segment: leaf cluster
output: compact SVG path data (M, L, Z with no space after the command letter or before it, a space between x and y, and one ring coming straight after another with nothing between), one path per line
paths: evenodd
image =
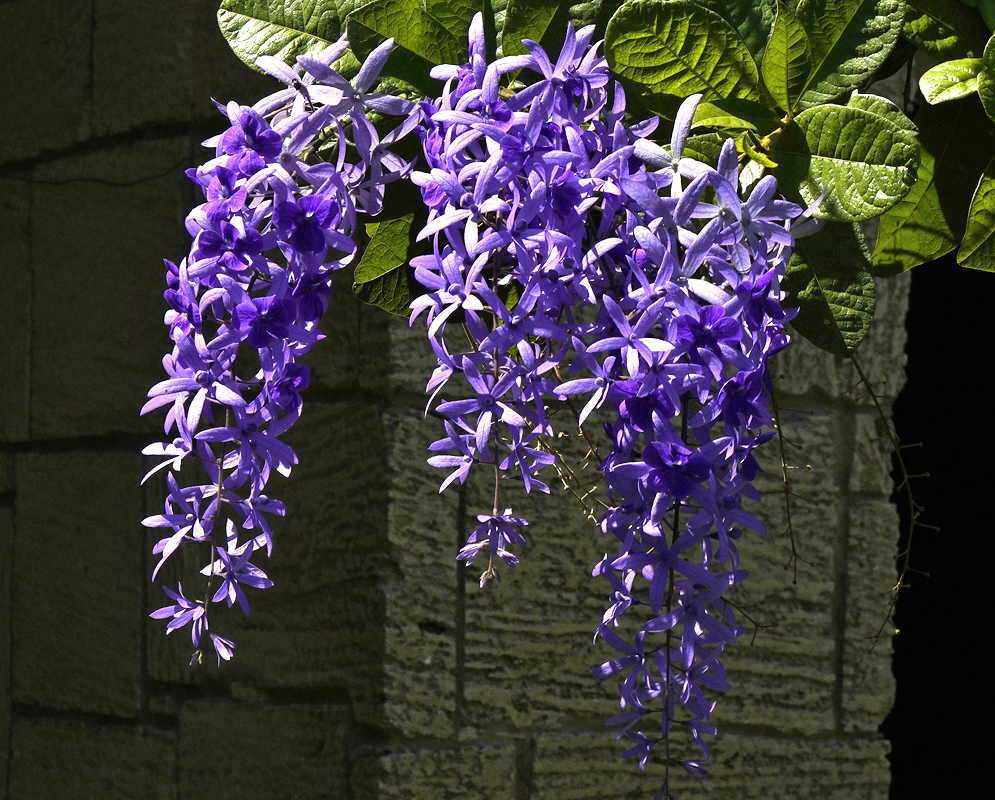
M223 0L219 23L234 52L249 65L264 53L292 62L299 55L314 54L344 34L359 59L388 37L396 43L385 71L390 88L419 96L436 96L441 85L428 74L434 65L466 63L468 22L476 12L483 11L490 50L507 55L525 52L521 39L537 40L549 52L558 52L566 23L597 26L611 69L634 104L669 121L684 96L704 93L684 154L713 163L723 140L735 139L746 183L772 173L786 197L810 207L825 223L820 231L797 242L785 286L801 309L793 326L822 349L846 357L853 353L869 330L874 314L874 275L893 275L957 249L964 266L995 270L995 132L988 118L995 106L995 55L982 10L949 0L580 0ZM384 217L368 227L369 244L355 274L355 289L362 299L401 314L418 288L406 263L419 247L412 234L424 221L417 201L400 191L388 196ZM867 92L870 85L909 66L916 50L951 60L923 86L928 102L958 98L953 114L926 105L911 123L909 98L901 105ZM864 237L870 220L876 222L876 239ZM661 141L670 140L666 123L657 130Z

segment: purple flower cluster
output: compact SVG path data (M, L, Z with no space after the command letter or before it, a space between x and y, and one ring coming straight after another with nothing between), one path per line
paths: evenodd
M537 474L554 459L539 443L553 433L551 419L559 402L577 394L584 399L580 425L599 408L615 411L605 429L613 446L601 466L612 504L599 523L618 544L593 570L612 584L611 604L595 634L621 653L594 672L600 678L618 678L621 712L608 721L637 743L625 755L639 756L641 769L652 749L680 725L708 752L701 735L714 732L706 691L727 689L720 653L741 631L724 596L747 575L739 566L735 541L744 529L763 532L762 524L742 507L743 498L758 498L751 482L759 470L752 451L770 437L768 359L788 344L780 286L793 242L792 219L807 217L798 206L775 197L776 180L765 176L742 201L736 146L726 141L715 169L684 154L699 94L681 104L668 151L647 139L657 123L624 124L625 98L591 40L594 27L569 31L555 64L537 43L525 40L526 54L487 62L479 15L470 29L470 64L435 68L433 75L447 82L441 98L424 104L423 150L429 170L412 173L430 213L419 238L430 239L433 253L413 259L417 279L430 290L412 304L411 322L424 313L438 366L427 385L433 402L450 380L461 377L469 398L438 403L447 435L431 445L433 465L451 470L441 487L465 481L472 466L487 465L495 472L494 505L458 556L467 562L488 555L481 586L495 576L497 559L514 567L525 521L500 502L501 480L519 479L527 490L549 491ZM540 78L511 92L501 90L502 77L526 69ZM700 777L700 763L673 759L665 756ZM622 636L623 623L636 626L632 637ZM563 381L566 369L580 376Z
M143 525L164 530L153 552L161 557L152 579L182 544L203 548L205 587L193 595L163 587L172 602L150 614L168 620L167 633L190 624L195 662L200 660L206 635L220 660L231 659L234 643L208 629L211 603L237 604L248 614L245 586L264 588L273 584L249 559L263 548L270 555L273 544L267 514L284 515L284 505L263 493L272 471L288 476L297 455L279 439L299 418L310 372L298 361L322 336L317 325L327 306L333 273L351 263L358 249L354 237L360 216L381 211L385 184L404 175L409 166L388 148L416 126L420 113L411 101L369 92L393 47L390 40L372 52L351 84L331 67L349 46L343 39L314 57L299 57L297 70L272 57L261 57L256 64L287 86L247 108L234 102L220 108L231 124L224 133L205 142L215 156L187 174L206 197L185 219L193 241L188 255L178 265L167 261L166 322L174 348L162 361L168 377L151 388L142 413L166 407L164 430L173 439L148 446L142 453L164 459L145 476L169 468L165 512L146 518ZM383 138L367 114L369 109L381 118L403 114L403 122Z
M680 105L668 150L647 139L659 120L627 125L624 91L611 78L591 28L569 29L555 63L537 43L525 40L526 54L487 61L480 14L469 28L469 64L434 69L445 85L441 97L417 103L370 91L390 52L391 40L373 51L351 84L331 67L349 46L342 40L315 57L300 57L296 70L269 56L256 62L287 87L250 107L228 104L229 130L207 142L216 156L189 174L206 198L186 219L193 240L188 257L168 266L167 323L174 348L162 361L168 377L151 389L143 413L165 406L167 440L142 451L163 459L147 476L168 468L165 512L145 519L145 526L163 529L154 576L182 544L203 548L205 587L193 595L163 587L171 602L151 614L173 631L189 624L197 661L206 636L220 659L231 659L234 643L208 629L214 602L249 610L244 588L273 585L250 558L273 544L266 514L283 515L285 506L263 492L272 471L288 475L297 457L279 438L299 418L310 373L298 360L322 337L316 325L327 305L332 274L355 260L357 223L382 211L386 183L407 177L419 187L429 215L418 237L431 251L410 261L425 292L411 304L410 323L423 316L438 365L426 387L444 422L445 436L431 444L430 464L448 470L440 491L483 464L494 473L493 503L457 557L468 563L487 555L481 586L498 576L497 563L516 566L527 522L502 501L502 482L519 480L527 491L549 492L540 474L557 459L544 443L554 434L553 419L576 396L584 403L574 420L603 419L611 451L600 465L609 500L599 528L616 542L593 571L611 584L609 606L594 635L619 652L594 673L618 681L620 712L608 721L636 743L626 752L643 764L661 742L665 759L703 776L702 765L670 756L670 735L679 725L709 754L702 736L713 733L710 693L728 688L720 654L742 632L725 597L745 577L735 545L743 530L764 531L742 502L756 498L754 449L771 437L769 359L788 344L780 281L807 212L777 197L774 178L761 178L741 200L737 147L727 140L714 168L685 152L699 95ZM390 150L411 130L421 136L424 162L417 171ZM176 475L192 461L194 477L182 485ZM439 397L460 381L459 400ZM385 136L383 119L402 118Z
M636 133L623 125L624 97L619 87L609 106L609 76L605 60L590 43L593 27L569 31L555 65L539 45L526 39L527 54L486 62L482 19L477 15L469 32L470 64L435 68L433 76L447 81L442 98L424 104L423 149L428 170L412 173L430 213L419 238L432 240L432 253L412 260L417 280L430 290L412 304L411 322L424 313L438 365L427 387L436 396L451 378L459 375L470 390L470 399L441 402L436 408L446 419L446 437L431 444L432 451L456 453L431 457L430 464L453 470L442 486L465 480L473 464L491 465L495 474L494 506L458 557L470 563L485 552L489 560L481 584L496 576L496 558L513 567L518 560L508 547L525 543L519 529L526 523L507 509L501 514L500 485L503 475L520 479L527 490L549 491L537 474L556 459L538 443L552 432L546 404L558 390L557 368L572 353L584 327L575 317L577 309L596 304L614 280L605 255L623 244L613 229L625 203L620 181L633 168L645 171L633 154ZM501 77L527 68L542 78L510 95L500 91ZM583 391L588 382L575 382L560 393ZM650 122L639 129L646 134L655 126Z

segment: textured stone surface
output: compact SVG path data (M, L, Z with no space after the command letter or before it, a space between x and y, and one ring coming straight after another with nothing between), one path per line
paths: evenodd
M286 440L300 459L289 480L273 475L266 492L287 504L288 518L275 520L273 558L257 560L276 585L264 591L248 590L250 615L246 620L236 606L230 611L220 607L212 618L212 629L235 640L238 654L224 672L232 680L270 689L340 688L358 704L357 713L372 715L381 696L384 612L381 585L389 568L387 560L383 433L376 407L358 403L311 404ZM165 637L163 621L148 620L149 670L158 682L194 682L198 673L188 668L191 641L185 631ZM203 554L183 553L160 571L160 582L171 585L189 575L192 585ZM166 597L154 587L149 609L163 605ZM164 493L154 489L155 503L161 504ZM147 539L148 550L158 537L153 531Z
M389 494L388 533L391 554L397 572L383 587L385 598L385 716L390 725L404 736L454 737L458 697L456 656L458 628L457 564L455 560L460 523L458 494L454 492L438 495L439 471L426 464L427 445L434 437L431 424L413 409L397 409L386 415L384 424L391 444L387 462Z
M96 0L94 4L93 27L92 83L93 133L98 136L120 132L142 125L204 117L216 120L219 133L226 125L224 117L217 115L210 97L226 104L230 99L250 104L260 97L284 87L274 79L246 68L231 51L219 29L216 16L219 3L206 3L199 0L174 0L168 4L132 2L128 0Z
M414 748L359 760L355 772L356 800L438 800L442 798L459 798L463 800L517 800L524 796L516 790L516 748L510 744L494 743L469 743L459 747Z
M896 581L895 559L898 540L898 515L892 503L882 500L855 501L849 515L848 546L846 556L846 603L844 623L841 726L849 734L872 735L891 709L895 698L895 680L892 670L892 639L894 626L887 617L891 593Z
M376 397L384 397L388 389L387 376L392 358L389 330L390 323L389 316L375 307L361 303L351 290L351 271L344 270L335 276L329 301L329 307L320 324L320 329L327 336L310 350L305 359L311 371L311 381L307 395L316 398L333 398L345 395L352 396L359 392Z
M142 508L134 488L139 478L140 457L120 454L28 454L17 457L17 489L13 567L13 697L19 703L126 716L136 715L141 702L141 584L136 578L141 574L143 559L138 525Z
M0 342L4 343L0 351L0 410L0 442L27 440L29 433L29 387L31 300L31 271L30 184L25 180L0 180L0 262L3 266L3 290L0 294Z
M123 727L45 719L34 720L20 719L12 727L10 797L37 800L137 800L174 800L174 735L169 732L140 727Z
M349 708L344 705L280 705L192 702L184 705L180 717L178 754L180 798L214 798L218 800L241 800L245 798L283 800L339 800L348 796L347 779L346 728L349 723Z
M10 690L11 620L13 528L13 508L8 506L0 506L0 797L7 782L11 704Z
M815 795L842 800L853 798L885 800L888 790L887 742L872 740L799 739L724 734L712 745L713 761L703 785L698 785L681 767L671 767L670 784L673 796L705 800L734 797L780 800L807 800ZM642 775L631 761L621 765L622 743L606 743L603 731L572 731L539 735L536 740L531 800L601 800L609 796L615 800L646 800L661 788L666 774L660 763L651 759ZM676 758L686 758L696 754L678 747L671 753Z
M185 140L145 141L98 153L59 160L37 168L31 210L34 287L32 318L31 414L32 436L43 438L94 435L116 432L154 432L158 424L138 415L149 387L165 377L160 363L169 341L162 323L164 282L163 257L178 258L186 249L181 195L182 166L188 148Z
M30 109L30 113L8 113L0 116L0 137L4 142L2 161L24 159L52 149L75 144L90 135L90 92L92 76L90 56L91 4L61 0L41 0L32 3L12 2L0 4L0 53L18 53L17 59L9 59L3 85L5 102L12 109Z

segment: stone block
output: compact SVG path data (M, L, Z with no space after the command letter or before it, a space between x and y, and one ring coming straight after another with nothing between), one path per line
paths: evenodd
M709 772L701 786L680 767L671 766L669 779L672 796L704 799L733 797L760 798L778 800L806 800L814 796L845 800L856 797L884 800L888 794L887 742L870 739L847 740L782 738L775 736L746 736L724 732L711 744L712 760L706 767ZM530 796L531 800L645 800L660 789L666 777L662 749L653 751L642 775L633 761L624 761L620 755L631 742L614 742L608 731L578 731L537 735ZM701 755L679 735L671 744L671 755L679 760Z
M887 433L887 425L891 423L890 418L884 421L875 411L855 414L855 430L853 456L850 472L849 492L870 495L880 498L889 498L894 490L894 483L891 476L893 448Z
M278 705L199 701L185 704L180 715L178 754L179 797L221 800L307 798L311 800L339 800L349 796L348 777L347 732L350 719L349 706L328 704L301 705L295 704Z
M0 180L0 262L3 266L4 288L0 295L0 341L4 342L0 354L0 374L5 375L0 385L0 442L23 441L29 438L29 399L31 308L32 283L31 278L30 211L30 185L27 180Z
M487 566L486 554L466 568L466 659L464 664L467 736L481 736L492 730L520 732L550 731L577 724L597 725L616 711L617 695L614 682L597 683L590 671L615 655L605 645L592 646L593 636L602 617L611 588L605 580L591 576L592 569L616 544L604 537L573 494L562 490L555 471L550 470L551 494L527 494L514 483L502 485L499 507L512 507L514 514L531 522L522 532L528 545L514 549L521 562L514 570L498 562L502 580L480 590L478 577ZM468 481L465 536L477 526L476 514L491 512L494 491L492 475L484 469ZM566 462L579 466L587 449L579 438L562 438L553 443Z
M392 318L389 323L390 345L390 369L389 376L391 396L399 398L410 397L423 406L428 399L424 389L438 362L431 347L427 340L427 330L422 316L410 328L406 321L399 318ZM454 378L452 384L455 391L464 391Z
M236 657L222 668L221 679L266 690L338 691L356 703L356 714L373 724L382 698L385 608L381 586L392 569L386 539L387 490L384 481L384 435L377 407L354 403L308 404L301 419L285 438L300 459L289 480L274 473L266 489L268 495L287 504L287 517L273 518L274 544L272 558L258 557L253 560L276 584L265 591L247 590L251 614L245 619L237 606L229 610L223 604L212 606L211 630L236 641ZM213 654L209 670L189 669L191 645L187 630L166 637L162 620L148 620L149 671L154 680L169 683L192 683L216 675ZM206 562L206 555L187 545L160 572L156 583L173 587L181 579L185 589L201 585L196 573ZM157 513L162 507L165 486L149 488L149 513ZM149 612L167 602L158 584L150 589ZM145 541L148 552L161 534L152 531ZM156 559L150 557L148 575Z
M93 21L93 130L96 135L112 134L155 123L188 120L200 117L216 119L219 133L228 126L226 119L217 113L210 98L223 103L233 100L250 105L263 96L285 87L275 79L256 72L238 60L225 41L217 22L217 3L204 3L197 0L179 0L167 4L130 2L126 0L96 0Z
M895 678L892 672L892 638L895 628L889 617L892 592L897 579L896 554L899 532L899 520L895 506L888 501L866 499L855 502L849 513L849 531L846 558L846 592L841 709L843 730L849 734L873 735L891 710L895 699Z
M187 144L181 139L140 142L51 162L37 169L32 201L33 283L31 389L31 433L36 439L126 432L161 433L161 416L138 417L149 387L164 378L160 359L169 349L169 338L161 319L167 307L162 295L165 285L162 257L181 258L189 244L181 222L186 212L180 198Z
M58 0L42 0L31 3L0 3L0 52L18 55L5 61L4 98L8 108L18 111L0 116L0 138L4 143L2 161L15 161L31 158L45 151L63 148L85 140L91 135L90 118L92 4Z
M141 576L143 557L139 524L142 508L137 487L141 457L111 453L18 454L12 579L13 583L13 699L19 703L129 717L137 714L141 705Z
M52 719L18 719L13 726L11 748L10 797L37 800L61 800L66 797L78 800L175 800L174 763L175 733L143 727L121 727Z
M11 637L12 559L14 524L12 507L0 507L0 787L7 787L7 782L10 722L11 718L10 673Z
M493 742L468 743L460 748L436 747L419 747L372 756L356 754L354 772L355 800L516 800L529 795L520 793L516 784L516 749L513 744Z
M393 409L385 415L385 427L390 445L387 461L388 511L388 538L394 572L383 588L385 596L385 715L389 725L403 736L455 736L457 724L457 647L462 635L459 604L457 551L460 531L460 495L455 488L440 495L437 488L444 473L426 464L434 420L425 420L416 409Z
M311 382L305 398L334 398L361 392L374 397L385 397L387 390L391 359L389 315L380 309L363 303L352 293L349 270L344 270L333 279L328 308L319 325L326 338L316 344L303 359L311 371ZM396 403L400 399L392 395L391 400Z

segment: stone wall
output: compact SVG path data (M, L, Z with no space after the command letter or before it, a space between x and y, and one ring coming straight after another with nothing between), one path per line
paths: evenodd
M589 678L607 652L589 644L606 595L589 571L607 547L568 495L523 499L520 510L533 518L522 566L485 593L453 557L485 500L482 484L437 494L439 474L425 463L427 444L440 435L435 420L423 418L423 386L432 364L422 335L353 300L347 282L336 288L324 329L328 337L311 352L313 378L302 420L288 438L301 460L290 480L275 478L270 491L288 504L267 570L277 587L250 595L251 617L231 622L237 657L225 667L189 668L189 642L147 616L165 597L149 583L154 539L138 522L161 508L164 482L138 483L146 468L140 449L158 436L161 415L137 416L166 350L161 257L180 258L187 247L182 221L195 198L182 170L203 157L199 142L223 128L209 98L250 102L273 86L234 59L217 29L210 0L9 0L0 4L5 112L0 118L0 586L0 796L16 800L63 798L434 800L644 800L655 793L661 769L625 763L603 720L613 712L613 689ZM776 444L764 452L767 537L742 541L743 563L752 573L735 600L762 628L727 652L732 691L720 699L711 774L704 788L678 783L681 798L886 798L888 745L876 733L893 700L889 639L868 645L886 615L898 530L881 427L848 365L800 343L779 357L777 386L791 465L797 581L793 582ZM881 327L860 353L880 395L894 397L902 383L905 282L879 285Z

